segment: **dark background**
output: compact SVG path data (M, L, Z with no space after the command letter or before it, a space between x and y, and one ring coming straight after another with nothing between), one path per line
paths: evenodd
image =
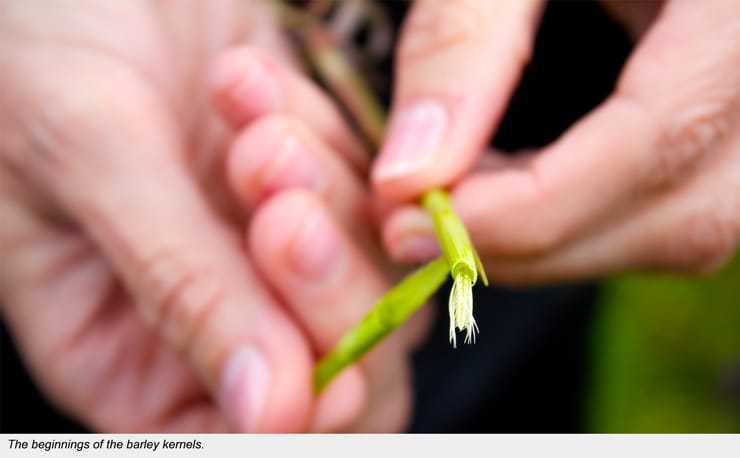
M583 430L584 395L588 363L587 345L589 324L593 314L596 290L595 285L569 285L564 287L521 290L494 288L476 290L476 318L483 330L477 343L453 350L447 342L446 304L447 290L440 293L440 318L427 344L415 357L417 405L411 432L577 432ZM594 2L556 2L548 4L536 41L535 53L493 142L497 147L509 150L541 146L551 142L576 120L592 109L609 94L631 46L624 32ZM4 325L0 328L0 433L62 433L85 432L84 428L64 417L46 402L26 373ZM403 7L400 3L389 5L400 17Z

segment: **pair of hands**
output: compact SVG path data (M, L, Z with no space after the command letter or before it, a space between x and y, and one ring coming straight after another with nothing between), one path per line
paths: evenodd
M407 355L422 333L423 323L413 323L383 342L357 367L347 371L317 400L311 395L311 366L392 283L373 243L375 205L364 184L365 152L328 98L300 76L269 12L258 2L170 5L143 2L57 4L10 1L0 7L0 195L1 293L4 316L36 380L56 403L97 431L274 431L401 430L406 424L410 402ZM732 252L740 232L738 107L740 96L740 23L732 3L669 2L662 5L607 4L641 40L612 97L547 149L519 158L479 154L501 115L529 53L541 2L419 2L406 20L397 58L397 83L388 135L370 176L377 195L402 203L428 188L456 183L452 195L492 278L499 282L530 283L576 279L627 268L712 269ZM384 214L380 226L384 249L396 260L415 261L433 256L437 249L429 219L415 207L403 206ZM238 43L250 43L251 49L224 50Z

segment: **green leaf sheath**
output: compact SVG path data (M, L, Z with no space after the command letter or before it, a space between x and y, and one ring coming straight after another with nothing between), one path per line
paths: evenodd
M423 194L421 198L421 206L429 212L433 219L435 227L435 231L441 247L444 257L448 262L451 275L456 278L461 274L465 275L475 283L477 279L477 273L481 273L481 278L485 285L488 286L488 281L477 254L471 242L465 226L458 216L454 213L449 196L444 190L434 189Z
M381 340L402 324L417 310L428 301L435 291L441 287L448 275L447 262L442 258L438 258L412 273L385 294L362 320L345 334L334 349L319 362L314 373L314 389L319 394L339 372L359 359Z

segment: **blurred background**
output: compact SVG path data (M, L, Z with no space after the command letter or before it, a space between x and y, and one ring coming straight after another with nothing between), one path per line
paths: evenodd
M720 271L702 278L651 274L624 274L595 283L526 290L493 289L478 292L476 316L483 331L477 344L453 351L446 341L446 323L442 319L415 361L419 399L413 431L436 432L597 432L620 433L659 432L740 432L740 256ZM534 56L493 143L506 151L546 145L608 95L633 45L622 29L596 2L555 2L548 4L537 39ZM0 432L84 432L83 428L56 411L44 399L24 370L4 325L0 334ZM405 3L388 3L388 8L397 25L404 14ZM450 393L467 393L467 404ZM443 319L446 293L440 292Z
M591 365L586 417L588 430L598 432L740 432L740 256L736 258L719 273L703 278L690 279L666 275L624 275L606 281L601 290L591 333Z

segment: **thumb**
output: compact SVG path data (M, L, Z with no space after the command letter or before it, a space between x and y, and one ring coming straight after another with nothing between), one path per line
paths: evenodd
M75 119L85 126L84 138L77 140L76 129L67 129L72 135L65 138L64 167L49 171L46 176L61 203L106 256L147 323L151 325L165 342L182 356L239 430L251 432L282 432L303 430L306 426L311 407L311 356L308 345L259 280L248 260L238 234L213 211L188 169L182 153L183 143L178 131L158 103L150 102L137 90L121 85L113 97L108 93L87 99L91 106L79 99L61 110L59 119ZM135 149L121 139L136 139ZM97 103L105 106L103 117Z
M416 3L404 25L396 61L396 85L388 132L372 174L373 185L380 195L395 200L410 199L428 189L451 184L472 165L502 113L531 51L531 43L541 2L537 0L489 1L458 0L452 1L421 0Z

